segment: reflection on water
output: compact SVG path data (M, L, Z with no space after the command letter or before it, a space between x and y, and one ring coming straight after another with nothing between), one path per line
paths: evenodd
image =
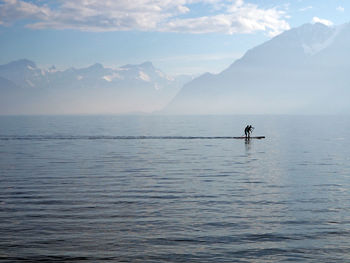
M20 140L0 140L0 261L9 262L28 261L107 262L349 262L350 238L349 173L349 141L336 139L346 137L350 124L349 120L308 117L257 117L252 121L258 133L267 137L263 140L195 139L189 137L226 137L235 136L232 131L241 131L242 124L246 123L245 117L219 116L181 117L7 117L0 118L0 137L45 136L46 139ZM189 139L154 139L110 140L112 136L140 136L181 136ZM107 137L96 140L72 139L102 135ZM305 138L309 129L321 131L316 135ZM335 135L333 127L341 127Z
M245 148L247 154L251 149L251 141L253 141L249 138L246 138L245 141Z

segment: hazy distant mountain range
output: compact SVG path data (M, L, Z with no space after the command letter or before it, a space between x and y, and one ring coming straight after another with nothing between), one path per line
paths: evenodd
M47 70L38 68L33 61L23 59L0 66L0 114L55 114L78 113L115 113L148 112L161 109L173 98L186 81L192 80L191 76L183 76L172 77L155 68L150 61L139 65L127 65L114 69L105 67L97 63L89 67L79 69L71 68L63 71L57 70L54 66Z
M295 113L299 114L350 113L350 24L333 27L328 27L322 24L307 24L285 32L270 40L246 52L244 56L222 72L216 75L208 73L192 80L190 76L169 77L149 62L138 65L126 65L117 69L105 68L99 63L86 68L77 69L73 68L61 72L53 67L47 70L39 69L33 61L25 60L16 61L0 66L0 114L27 114L103 113L157 112L175 114L233 114L238 113L261 114L271 113L276 114Z
M165 113L187 114L228 113L278 114L283 113L295 113L299 114L308 113L315 114L322 113L350 113L350 24L333 27L318 24L306 24L300 27L287 31L272 39L250 50L240 59L236 61L228 68L219 74L215 75L208 73L197 78L185 85L170 104L164 109Z

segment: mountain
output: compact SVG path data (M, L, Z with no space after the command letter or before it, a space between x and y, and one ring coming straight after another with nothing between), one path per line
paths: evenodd
M7 79L0 77L0 92L3 91L7 91L5 90L9 91L13 90L18 89L18 88L15 83Z
M266 42L250 50L240 59L236 61L227 69L216 75L207 73L186 84L172 101L164 108L163 113L180 114L211 114L222 113L227 114L231 113L268 114L295 113L299 114L332 113L350 113L350 106L347 100L350 94L350 77L348 73L350 69L350 23L335 27L328 27L320 23L303 25L285 32Z
M26 59L22 59L17 61L11 62L5 65L0 65L0 77L4 78L16 84L17 86L25 88L30 88L42 85L42 84L47 83L44 71L38 68L35 63L31 61Z
M98 63L85 68L71 68L62 71L57 70L54 66L46 70L38 68L34 61L23 59L0 66L0 108L0 114L34 114L107 113L148 112L161 109L173 98L185 82L192 79L188 76L171 77L154 67L151 61L136 65L127 65L117 68L107 68Z

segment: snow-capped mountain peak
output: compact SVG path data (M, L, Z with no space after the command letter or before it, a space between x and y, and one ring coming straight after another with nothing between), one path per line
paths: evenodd
M311 36L311 37L306 39L306 42L304 37L301 38L302 44L303 49L306 55L310 55L311 56L316 54L331 45L336 37L339 33L343 29L344 25L335 27L330 27L323 24L317 23L313 25L313 29L308 30L308 32L302 32L305 34Z
M151 62L133 65L127 65L117 68L106 68L101 63L96 63L90 66L82 68L70 68L66 70L58 70L54 67L44 70L37 67L34 62L25 59L16 61L0 66L0 91L9 93L11 97L16 98L23 97L22 101L17 99L11 102L12 112L20 113L16 108L20 109L19 104L33 105L39 101L50 106L57 114L61 108L64 112L79 113L87 113L91 112L93 105L104 105L93 112L102 112L104 111L117 113L121 111L149 111L158 110L165 106L175 95L182 86L189 78L170 78L160 70L155 68ZM1 98L5 98L5 95L0 94L0 115L1 113ZM41 108L39 104L34 107ZM125 104L129 102L130 106ZM40 100L36 99L40 96Z
M202 75L185 85L170 104L165 108L165 112L177 113L245 113L257 114L268 113L326 113L338 111L350 113L350 107L347 99L350 95L348 84L350 81L348 72L350 71L350 24L345 24L341 26L330 27L317 23L315 24L308 24L289 30L262 44L250 50L240 59L236 61L227 69L216 75Z

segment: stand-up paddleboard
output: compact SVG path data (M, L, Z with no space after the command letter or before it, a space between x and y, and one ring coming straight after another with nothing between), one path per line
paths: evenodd
M265 136L254 136L248 137L242 136L240 137L232 137L232 139L265 139Z

